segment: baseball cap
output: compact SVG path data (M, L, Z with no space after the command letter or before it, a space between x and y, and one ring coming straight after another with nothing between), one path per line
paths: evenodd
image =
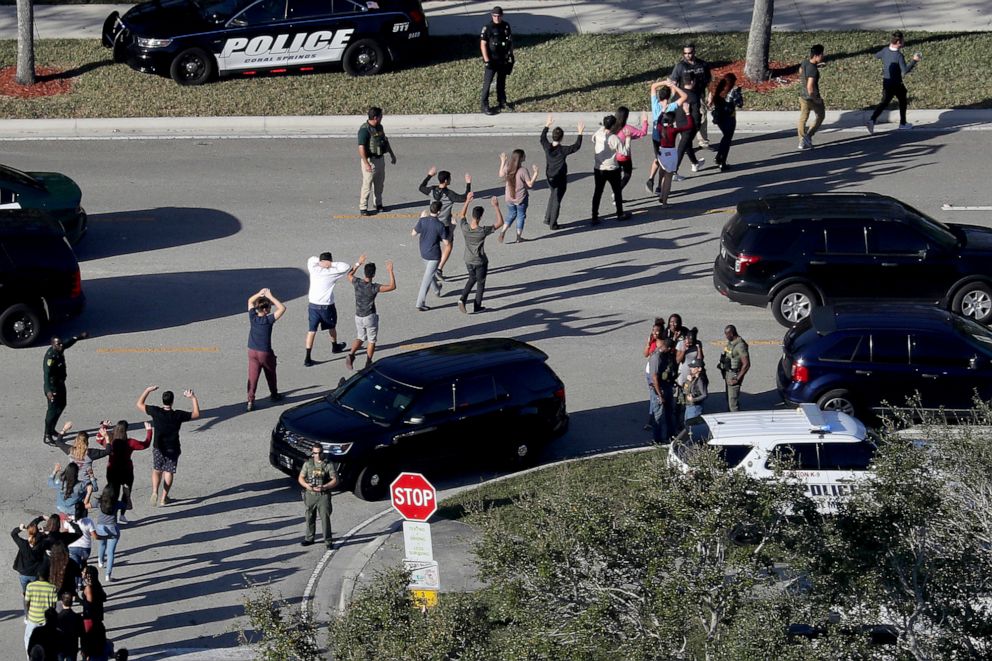
M491 15L497 15L501 16L503 15L503 11L502 7L498 6L496 6L491 10Z
M705 366L702 360L697 358L693 358L687 365L691 368L701 368Z

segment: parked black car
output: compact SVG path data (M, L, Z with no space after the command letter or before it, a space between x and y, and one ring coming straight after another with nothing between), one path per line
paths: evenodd
M427 20L419 0L157 0L139 3L122 16L112 11L103 25L102 44L112 50L113 58L137 70L171 77L180 85L201 85L218 75L301 72L340 63L346 72L355 76L377 74L389 64L425 52L428 38Z
M788 404L815 403L822 409L837 410L856 415L868 414L885 404L897 407L906 406L908 398L918 395L923 408L965 412L973 407L975 394L987 402L992 396L992 331L968 318L931 306L907 304L850 304L817 308L812 315L787 332L784 339L784 352L777 371L777 391Z
M84 306L79 265L59 222L44 212L26 209L0 209L0 342L13 348L25 347L35 342L48 322L53 322L79 314Z
M71 244L75 245L81 239L87 228L87 215L81 204L82 193L77 183L64 174L53 172L24 172L5 165L0 165L0 209L36 209L44 211L61 225Z
M983 227L942 223L893 198L869 193L777 195L742 202L724 227L713 273L715 289L735 302L763 307L771 303L773 315L782 324L789 327L807 318L816 306L851 300L879 300L910 301L935 304L986 324L992 320L992 230Z
M352 487L358 497L368 500L383 498L394 476L403 469L429 472L445 463L460 465L469 458L487 458L512 464L526 464L538 447L566 430L568 422L563 383L546 363L547 355L530 345L512 339L495 338L450 343L387 357L373 363L325 397L284 411L272 433L269 460L274 467L296 477L313 444L319 441L336 466L344 488Z

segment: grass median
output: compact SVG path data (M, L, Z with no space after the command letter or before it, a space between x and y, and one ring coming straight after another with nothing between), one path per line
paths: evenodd
M301 115L329 115L362 113L373 103L393 114L478 112L482 70L476 37L434 38L432 52L420 65L403 67L376 77L354 78L339 72L226 79L199 87L184 88L165 78L139 73L110 60L110 53L95 40L36 40L37 66L60 69L73 84L70 93L34 98L0 97L0 116L7 118L46 118ZM687 39L696 41L699 54L716 67L744 59L746 33L711 34L530 35L517 38L517 65L508 83L508 95L521 112L607 111L621 104L637 109L648 107L647 88L650 81L669 72ZM983 65L985 54L992 50L992 33L915 33L907 35L907 53L921 51L925 58L907 79L913 108L992 108L992 99ZM821 90L829 109L863 109L879 99L881 65L872 55L887 42L884 32L828 32L824 33L774 33L770 59L787 64L799 64L812 43L824 43L828 54L821 76ZM746 92L746 110L797 110L798 82L763 92ZM0 67L16 62L16 41L0 40Z

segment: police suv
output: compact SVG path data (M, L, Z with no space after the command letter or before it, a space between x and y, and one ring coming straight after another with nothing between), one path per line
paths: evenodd
M113 58L139 71L171 76L179 85L199 85L218 75L255 75L264 71L273 73L304 72L339 63L347 73L356 76L378 74L387 64L425 51L428 37L427 21L419 0L174 0L150 0L136 5L122 16L113 11L103 24L102 45L113 50Z
M669 463L684 471L688 471L690 454L704 446L715 449L730 469L738 469L757 479L776 479L776 465L789 467L782 472L784 478L804 485L807 494L816 504L818 510L825 514L835 513L839 502L852 493L872 475L870 467L876 448L875 438L858 420L844 413L819 410L815 404L803 404L797 409L704 415L689 421L684 431L674 440L668 456Z

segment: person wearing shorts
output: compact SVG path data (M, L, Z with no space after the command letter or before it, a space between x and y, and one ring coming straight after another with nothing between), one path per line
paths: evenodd
M650 86L650 98L652 110L652 141L655 155L659 153L661 145L659 132L663 122L661 117L668 112L673 112L687 100L688 96L673 82L667 79L660 79ZM656 157L652 162L645 187L648 194L661 194L661 178L659 178L658 186L655 188L655 176L659 170L659 162Z
M667 112L663 115L659 129L660 143L657 158L662 173L661 180L661 187L659 202L662 206L666 206L673 178L678 168L678 154L679 150L676 146L676 139L679 133L692 132L695 126L693 117L688 108L688 102L684 102L683 107L685 111L686 124L680 126L676 126L676 112Z
M377 294L396 290L396 284L392 261L387 261L385 265L390 281L385 285L373 282L376 272L376 264L366 262L366 255L361 255L359 261L347 273L348 280L354 285L356 304L355 322L356 326L356 337L345 360L345 364L348 370L352 370L355 356L365 343L366 349L366 368L372 362L378 335L379 318L375 304ZM364 278L356 278L356 271L364 265Z
M317 256L313 256L308 259L307 264L309 275L308 306L308 332L306 336L304 366L310 367L316 364L312 359L312 350L317 330L327 330L331 341L332 353L341 353L345 348L345 343L338 343L336 330L337 316L333 292L335 283L349 271L349 264L342 262L334 262L331 252L324 252Z
M150 393L158 389L158 386L148 386L142 393L136 403L137 409L152 418L152 426L154 434L153 447L152 493L150 500L152 505L164 506L170 502L168 496L173 484L181 449L179 434L181 426L184 422L200 418L200 407L197 397L191 389L186 389L183 394L192 402L192 412L173 409L174 395L173 391L165 391L162 395L163 407L145 404ZM158 495L160 483L162 487L162 493L160 499Z

